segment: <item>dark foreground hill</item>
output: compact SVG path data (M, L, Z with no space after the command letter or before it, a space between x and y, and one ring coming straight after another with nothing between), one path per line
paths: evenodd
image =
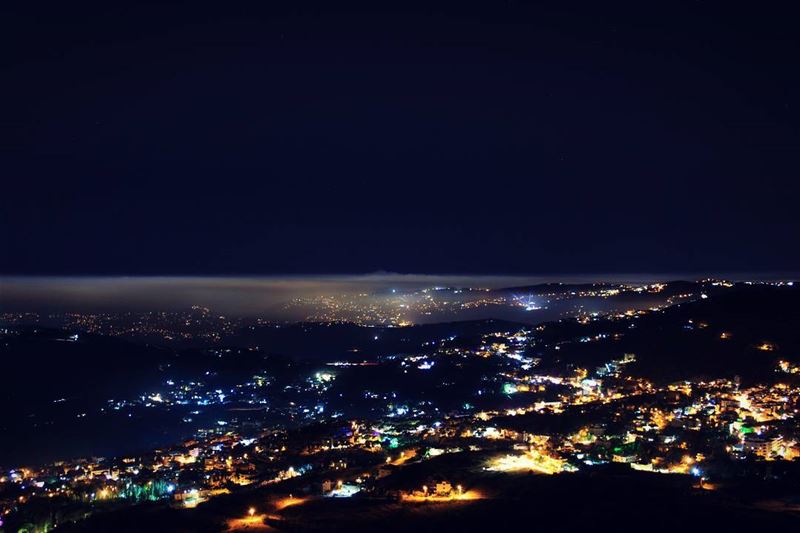
M621 466L617 468L599 468L591 472L554 476L523 474L487 479L479 488L487 499L460 502L438 503L414 503L356 497L349 499L313 497L304 503L267 514L265 529L237 529L241 531L254 530L296 532L396 532L415 531L419 532L558 531L790 531L798 526L798 518L791 513L767 511L761 501L734 489L715 492L697 488L696 483L684 476L668 476L640 473ZM143 507L97 515L75 525L63 527L64 531L73 533L162 531L179 532L212 532L228 530L231 520L244 515L249 505L262 509L269 506L270 495L261 490L246 495L218 498L191 510L171 508L164 505Z

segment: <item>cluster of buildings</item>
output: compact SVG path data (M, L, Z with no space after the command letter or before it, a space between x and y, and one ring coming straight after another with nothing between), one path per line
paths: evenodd
M793 380L799 366L786 360L778 360L772 381L743 385L739 379L685 380L666 384L635 376L629 371L638 360L635 353L616 353L600 365L544 365L539 349L545 332L543 326L484 334L473 345L451 336L427 344L419 352L395 354L363 362L339 361L308 373L307 366L287 384L264 370L235 385L221 388L199 380L168 380L162 387L127 400L112 400L102 409L182 409L188 411L250 409L283 415L281 424L264 416L261 425L244 425L229 417L196 432L192 439L142 455L79 459L0 471L0 520L43 529L105 509L154 500L179 507L193 507L214 496L249 488L281 490L285 486L302 498L383 498L412 503L459 501L491 496L480 488L481 478L526 473L563 475L614 462L638 471L694 476L705 486L733 477L766 474L765 465L794 460L800 453L800 386ZM620 333L593 332L550 344L553 350L605 341ZM639 316L639 311L586 320L624 320ZM422 465L420 476L397 476L413 465ZM661 292L664 286L654 285L624 290ZM451 458L462 458L458 469L448 467ZM702 322L688 322L692 328L706 329Z
M109 336L148 340L166 343L187 343L214 344L255 322L239 317L231 317L212 312L209 308L195 305L183 311L123 312L75 312L42 314L29 312L21 313L0 313L0 323L44 326Z

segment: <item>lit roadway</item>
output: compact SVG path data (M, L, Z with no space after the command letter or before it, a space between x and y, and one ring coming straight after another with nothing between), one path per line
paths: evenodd
M244 516L227 520L227 531L278 531L273 527L268 525L263 521L268 518L274 520L280 520L283 518L277 514L267 513L259 513L255 507L251 507ZM290 496L276 500L270 504L274 511L280 511L288 507L301 504L310 498L298 498Z

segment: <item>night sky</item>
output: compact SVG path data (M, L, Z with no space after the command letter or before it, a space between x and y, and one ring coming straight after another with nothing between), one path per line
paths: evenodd
M796 14L771 3L638 2L627 5L495 2L412 5L374 2L358 8L324 3L270 1L123 7L112 1L89 7L77 2L4 4L0 9L2 102L0 121L0 274L246 274L371 272L494 273L800 271L798 195L800 189L800 39Z

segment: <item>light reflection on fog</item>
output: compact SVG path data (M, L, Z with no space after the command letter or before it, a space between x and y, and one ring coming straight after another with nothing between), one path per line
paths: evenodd
M72 312L181 311L197 304L231 316L255 316L271 320L304 320L310 317L320 317L320 302L325 296L340 301L356 302L366 307L373 305L388 307L409 304L404 316L415 323L486 318L500 318L533 322L552 319L568 310L565 302L537 302L547 309L526 311L523 305L513 305L511 292L507 294L508 304L491 304L467 308L451 305L429 313L420 312L420 304L425 298L457 304L484 297L484 293L443 291L423 293L419 291L435 287L482 288L491 289L532 285L551 282L584 283L600 281L640 283L661 280L666 277L653 275L541 277L525 276L451 276L378 273L368 275L269 277L0 277L0 311ZM585 311L609 311L617 304L593 298L569 301L569 308L582 304ZM339 318L351 319L346 308ZM650 304L654 302L638 302L638 306Z

